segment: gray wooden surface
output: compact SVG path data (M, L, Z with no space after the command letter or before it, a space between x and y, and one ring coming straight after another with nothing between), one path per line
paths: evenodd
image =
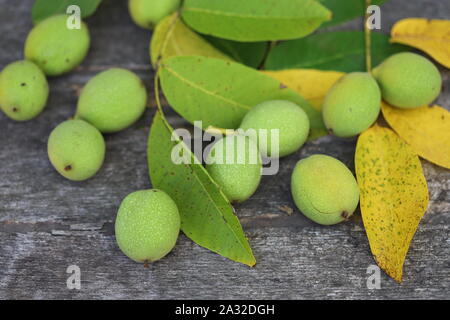
M133 25L128 15L125 0L105 0L96 15L88 20L92 36L92 46L89 55L80 68L68 75L50 79L51 93L48 107L38 118L26 123L15 123L0 113L0 299L79 299L88 298L111 299L235 298L318 299L328 298L361 299L450 298L449 228L450 216L450 171L422 161L429 185L431 201L427 212L413 240L405 265L404 282L400 285L381 273L381 289L369 290L366 285L368 267L374 263L359 213L348 222L332 227L324 227L311 223L296 210L289 215L283 206L293 207L289 189L290 174L297 160L313 153L325 153L339 158L352 168L355 140L344 140L328 136L308 144L297 153L282 160L280 173L274 177L265 177L256 195L236 209L248 235L258 263L254 269L235 263L198 246L182 235L172 253L147 269L125 257L116 246L113 230L115 215L121 201L129 192L150 187L145 152L149 125L155 108L149 108L144 117L132 128L106 137L107 155L105 164L99 174L89 181L78 183L68 181L59 176L47 160L46 141L51 129L74 114L77 99L76 91L99 70L112 66L125 67L136 71L146 82L150 92L153 73L149 64L148 50L150 33ZM32 25L30 20L31 0L0 0L0 68L12 61L22 58L22 49L25 38ZM392 0L382 8L383 29L387 32L396 20L407 17L450 18L450 1ZM66 286L68 265L78 265L81 269L81 290L69 290ZM441 69L444 80L444 92L438 102L449 109L450 103L450 71ZM171 121L177 126L186 126L185 121L169 111ZM360 20L347 23L344 28L356 28L361 25Z

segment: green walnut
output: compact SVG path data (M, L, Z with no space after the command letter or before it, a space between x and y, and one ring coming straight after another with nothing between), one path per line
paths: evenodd
M213 179L221 188L221 189L230 202L241 202L247 200L256 190L261 180L262 160L255 141L247 136L234 134L225 137L217 141L212 147L205 160L207 170Z
M337 81L328 92L324 101L322 109L323 119L326 126L330 132L339 137L352 137L362 132L370 127L376 120L379 114L381 106L381 94L377 83L369 73L355 72L346 75Z
M128 127L141 117L145 109L147 98L147 94L145 86L140 78L134 73L125 69L113 68L102 72L97 75L90 80L83 89L80 95L77 107L76 118L82 119L90 123L104 133L113 133L124 129Z
M373 70L373 74L379 84L383 98L387 102L392 105L401 108L413 108L429 104L439 96L442 85L442 79L440 73L433 63L424 57L413 53L406 52L396 54L391 56Z
M251 109L245 116L240 126L241 129L246 130L252 129L256 130L256 136L260 150L263 156L272 157L282 157L294 153L304 144L308 137L310 128L309 120L305 112L299 106L292 102L281 100L271 100L259 104ZM271 130L277 130L278 134L278 139L273 135Z
M131 259L137 262L146 263L150 263L159 260L170 252L176 244L180 229L180 216L177 206L170 196L160 190L155 189L137 191L130 194L123 200L119 208L115 223L115 234L118 245L122 252Z
M85 180L93 176L101 167L103 163L105 154L105 143L102 134L94 127L85 121L79 120L68 120L57 126L51 133L48 140L48 154L50 161L54 167L61 175L70 180L77 181Z
M32 119L42 112L47 102L49 91L47 80L43 72L33 62L22 60L10 64L5 67L0 74L0 108L10 118L17 121L24 121Z
M177 10L180 6L181 0L129 0L129 11L133 21L142 28L151 29L160 21L164 18Z
M317 223L324 225L333 225L348 219L353 213L357 206L359 201L359 189L356 181L350 170L341 162L333 157L317 154L301 160L296 165L293 172L291 180L291 191L295 204L304 215Z
M56 15L48 18L37 24L28 35L25 44L25 55L26 59L35 62L48 76L57 76L69 72L81 63L88 51L90 43L90 38L88 29L85 23L81 23L81 29L69 29L67 25L68 15Z

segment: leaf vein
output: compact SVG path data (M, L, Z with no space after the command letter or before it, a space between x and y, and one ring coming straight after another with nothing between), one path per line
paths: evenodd
M251 106L239 103L233 100L229 99L211 91L204 88L182 76L178 73L176 72L172 69L166 66L163 68L172 74L183 82L195 89L215 98L223 101L235 107L241 108L246 110L250 110Z

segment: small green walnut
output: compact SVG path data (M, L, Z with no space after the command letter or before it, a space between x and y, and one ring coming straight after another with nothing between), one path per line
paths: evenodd
M170 252L176 244L180 229L180 217L178 209L171 197L161 190L154 189L137 191L130 194L123 200L118 211L115 223L115 230L116 240L121 251L132 260L143 263L150 263L159 260Z
M442 79L440 73L433 63L424 57L413 53L405 52L392 55L372 71L381 89L383 99L392 105L401 108L413 108L429 104L439 96L442 85Z
M234 134L225 137L219 140L214 144L205 160L207 171L220 187L230 202L241 202L247 200L256 190L261 180L262 162L256 143L247 136Z
M68 120L57 126L51 133L48 140L48 155L51 163L60 174L70 180L77 181L85 180L93 176L99 170L103 163L105 154L105 145L104 138L98 130L87 122L80 120Z
M256 136L260 150L262 155L270 157L282 157L295 152L304 144L308 137L310 128L309 120L305 112L299 106L292 102L281 100L271 100L259 104L251 109L245 116L240 126L241 129L246 130L252 129L256 130ZM274 136L272 136L271 130L278 130L278 148L272 144ZM266 136L262 136L261 128L265 132Z
M7 116L16 121L24 121L32 119L42 112L47 102L49 92L49 88L46 77L39 67L29 61L22 60L10 64L5 67L0 74L0 109L4 111Z
M133 21L142 28L151 29L160 21L164 18L177 10L180 6L181 0L129 0L129 11Z
M357 206L359 201L359 189L356 181L352 173L343 163L336 159L329 156L317 154L301 160L296 165L293 172L291 182L291 190L295 204L304 215L317 223L325 225L333 225L348 219L353 213Z
M147 94L145 86L141 79L134 73L125 69L113 68L102 72L91 79L82 90L77 107L76 118L82 119L92 124L102 132L107 133L113 133L125 129L134 123L144 113L147 99Z
M367 73L355 72L346 75L337 81L329 91L326 96L322 109L323 119L326 126L334 135L341 137L351 137L356 135L369 128L376 120L379 114L381 105L381 95L379 87L373 77Z
M90 43L90 38L88 29L85 23L81 23L81 29L69 29L67 25L68 15L56 15L48 18L39 23L32 29L27 38L25 44L25 55L26 59L35 62L48 76L57 76L69 72L81 63L88 51Z

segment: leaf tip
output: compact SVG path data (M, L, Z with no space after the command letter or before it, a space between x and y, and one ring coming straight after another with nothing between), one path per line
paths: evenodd
M252 260L246 263L246 265L247 265L252 268L256 267L257 263L256 259L252 256Z
M329 10L328 11L327 21L332 20L333 16L333 12Z
M401 268L400 270L398 270L391 272L386 271L387 274L395 281L399 284L401 284L403 281L403 273Z

